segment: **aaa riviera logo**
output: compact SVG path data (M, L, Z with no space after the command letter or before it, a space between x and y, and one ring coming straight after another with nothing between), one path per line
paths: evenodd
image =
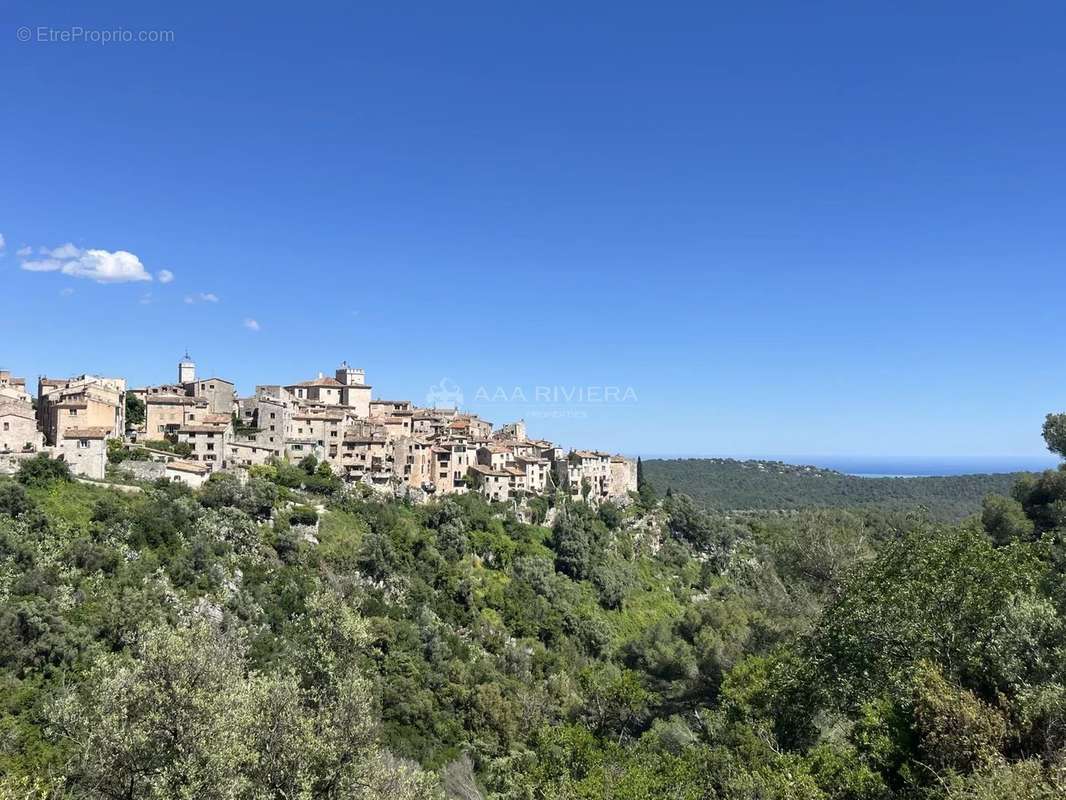
M464 396L461 388L449 378L443 377L439 383L431 387L426 396L427 405L431 407L450 408L458 408L463 402Z

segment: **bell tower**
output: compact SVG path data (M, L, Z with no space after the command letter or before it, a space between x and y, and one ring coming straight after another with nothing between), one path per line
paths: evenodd
M195 382L196 378L196 368L195 363L191 360L187 350L184 357L178 364L178 384L183 384Z

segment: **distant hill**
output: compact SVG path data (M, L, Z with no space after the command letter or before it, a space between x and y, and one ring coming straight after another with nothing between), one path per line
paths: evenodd
M786 510L816 507L861 507L895 511L924 506L935 519L957 520L980 510L983 497L990 493L1007 494L1014 483L1023 473L979 474L938 477L863 478L813 466L792 465L774 461L714 459L643 460L644 477L662 494L669 488L687 494L706 508L721 510Z

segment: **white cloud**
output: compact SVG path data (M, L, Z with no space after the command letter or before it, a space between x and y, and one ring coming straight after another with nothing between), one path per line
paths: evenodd
M41 248L40 252L46 258L35 260L26 260L21 263L22 269L33 272L45 272L58 271L69 276L86 278L103 284L144 281L151 281L152 277L137 256L127 251L120 250L112 252L99 249L78 249L71 242L54 249Z
M66 287L60 291L60 296L68 297L74 294L74 288Z
M152 303L152 292L149 291L144 293L139 300L139 304L143 305L147 305Z
M27 261L23 261L20 266L23 270L35 272L56 271L60 270L64 263L55 259L43 259L45 260Z
M202 302L217 303L219 302L219 297L213 293L201 293L185 296L184 301L187 304L193 304Z
M161 284L168 284L174 280L174 275L172 271L164 269L156 273L156 277Z
M20 248L16 251L16 256L20 257L20 258L28 256L32 254L32 247L27 245Z
M245 328L251 331L256 332L260 331L261 327L257 320L250 318L244 320L243 324Z
M56 248L50 249L44 247L40 248L40 253L44 254L56 259L63 259L63 260L76 258L80 256L82 251L71 243L68 243Z
M6 244L6 242L4 237L2 233L0 233L0 251L1 251L5 248Z

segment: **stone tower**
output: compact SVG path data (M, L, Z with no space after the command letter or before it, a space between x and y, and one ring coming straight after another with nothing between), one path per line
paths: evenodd
M341 365L335 372L335 377L337 381L346 386L352 386L365 385L365 371L362 369L350 367L346 361L343 361Z
M187 351L184 357L179 363L178 368L178 384L183 384L195 382L196 378L196 368L195 364L190 358Z

